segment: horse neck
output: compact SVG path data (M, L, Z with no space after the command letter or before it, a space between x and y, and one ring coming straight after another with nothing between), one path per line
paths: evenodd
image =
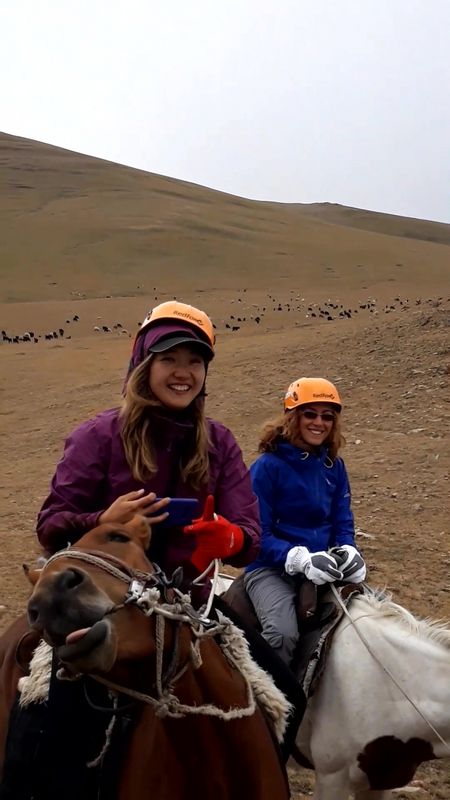
M438 640L410 630L407 626L397 623L393 620L379 620L383 628L383 634L386 641L395 651L395 664L403 665L403 670L406 670L413 685L424 688L430 697L434 694L440 698L440 703L446 695L449 720L450 720L450 647Z
M136 690L143 693L154 695L157 681L158 666L159 636L157 629L157 619L155 613L146 618L140 611L136 611L136 616L131 620L127 618L123 619L117 632L118 646L116 661L110 672L104 677L119 685ZM188 635L177 637L177 623L169 620L164 624L162 648L163 656L162 672L164 676L170 662L174 656L177 662L185 663L189 657L189 647L190 639Z
M231 668L222 650L215 640L209 636L197 638L190 625L184 622L179 625L176 621L166 620L164 626L163 663L162 674L158 676L158 637L156 629L156 618L154 614L146 622L146 632L143 627L137 637L123 639L113 668L107 677L116 683L155 696L158 678L162 679L163 687L167 679L167 669L170 674L169 681L173 692L180 701L189 705L208 703L216 704L220 707L245 706L247 702L247 691L245 682L238 670Z
M214 639L208 638L203 638L200 643L200 664L197 666L192 662L179 681L174 687L174 691L179 699L190 704L197 703L210 703L221 708L228 708L234 706L240 706L244 707L247 703L247 692L245 682L238 670L232 669L220 647ZM183 653L187 653L186 647L190 649L193 642L193 635L187 626L183 626Z
M433 626L416 622L418 630L414 630L414 620L412 616L409 624L407 615L398 617L383 614L383 608L374 607L363 599L353 605L352 614L355 626L348 625L348 620L342 621L343 633L342 638L337 637L335 647L342 647L344 636L354 649L351 658L355 660L362 658L371 660L385 685L392 688L392 692L401 699L401 690L396 687L394 681L398 682L404 691L403 702L404 707L415 703L446 740L450 742L450 647L445 632L441 638L440 633L433 634ZM361 640L356 633L359 629L365 641Z

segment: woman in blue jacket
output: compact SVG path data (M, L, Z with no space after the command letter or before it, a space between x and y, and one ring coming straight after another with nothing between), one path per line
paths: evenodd
M318 584L340 580L357 583L364 580L366 572L365 563L355 546L355 535L349 482L344 462L337 454L344 441L340 428L341 401L336 387L326 379L303 377L289 385L284 402L284 413L264 427L259 446L260 456L250 469L254 491L259 501L262 529L260 556L246 568L245 585L261 624L263 636L286 663L290 664L299 638L295 604L299 574Z

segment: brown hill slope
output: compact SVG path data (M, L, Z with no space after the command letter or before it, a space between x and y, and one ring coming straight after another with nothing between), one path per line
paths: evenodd
M329 223L376 232L381 232L389 235L440 243L450 245L450 225L434 221L403 217L397 215L380 213L331 203L314 203L295 206L307 215Z
M443 244L388 236L376 221L373 232L337 225L306 215L302 206L251 201L172 179L144 172L22 138L3 134L0 138L0 159L2 178L0 189L0 300L6 302L149 294L155 285L160 293L236 288L243 285L253 288L300 286L321 287L326 283L328 296L335 294L344 283L348 290L375 289L391 281L425 292L429 283L444 290L449 251Z

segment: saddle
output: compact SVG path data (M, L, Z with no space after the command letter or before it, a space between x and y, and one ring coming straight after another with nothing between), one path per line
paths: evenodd
M307 698L313 695L324 669L334 630L345 612L337 601L328 584L318 586L302 576L298 580L298 588L296 610L300 634L300 640L291 668L296 676ZM227 591L220 598L235 611L248 626L260 632L261 626L250 598L245 589L243 574L235 579ZM334 584L344 605L347 606L352 596L363 592L362 584Z

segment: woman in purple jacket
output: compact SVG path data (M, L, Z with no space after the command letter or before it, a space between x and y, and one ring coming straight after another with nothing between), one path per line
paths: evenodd
M221 558L236 567L244 566L254 560L258 552L260 531L257 502L241 452L231 432L223 425L206 417L204 407L206 373L214 353L214 330L210 319L204 312L184 303L169 300L149 312L135 339L121 407L104 411L81 425L70 435L52 481L51 490L38 515L37 532L41 544L51 553L75 541L90 529L104 522L126 523L135 513L145 514L153 527L149 555L169 576L181 564L188 579L207 568L213 558ZM168 525L166 508L170 498L195 498L206 511L185 528Z
M153 529L148 556L169 575L180 565L187 585L217 557L237 567L249 564L258 556L260 533L258 505L240 450L231 432L221 424L204 416L205 383L208 366L214 355L214 325L203 311L175 301L161 304L149 312L135 340L121 407L105 411L81 425L70 435L52 481L50 493L39 512L37 528L39 540L49 554L79 539L84 533L102 522L124 523L137 512L146 515ZM95 742L104 740L104 715L92 705L88 722L84 692L78 683L52 679L48 702L21 710L17 701L11 718L3 780L0 776L0 797L55 798L62 794L70 800L88 796L87 787L96 798L100 778L85 766ZM246 632L253 657L264 667L292 703L293 710L283 745L283 755L287 758L306 702L299 684L255 631ZM170 526L166 510L170 498L196 498L204 509L202 516L184 527ZM108 786L114 787L114 750L105 774L105 797L110 797ZM233 612L216 596L214 606L233 618ZM206 585L192 601L200 604L205 598ZM49 775L54 789L49 791ZM39 794L40 782L46 789ZM105 705L104 697L96 704Z

